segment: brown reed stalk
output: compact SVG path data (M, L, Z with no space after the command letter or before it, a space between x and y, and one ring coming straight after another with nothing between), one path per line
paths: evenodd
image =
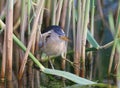
M64 27L65 28L66 15L67 8L68 4L68 0L64 0L63 3L62 11L61 16L61 20L60 25L65 31Z
M82 35L80 35L81 31L80 33L81 29L80 31L81 23L81 0L79 0L78 3L78 14L77 27L76 36L76 40L74 41L76 41L75 45L76 43L75 47L74 60L74 67L75 65L74 70L75 74L78 75L80 74L80 68L79 70L80 66L80 41L82 38L81 39Z
M72 25L73 29L72 27L73 33L73 51L75 51L76 39L76 29L75 31L76 27L76 16L75 18L76 14L75 2L73 2L72 5Z
M49 0L45 1L46 5L45 6L46 10L44 12L45 16L45 20L46 26L47 28L50 24L50 20L51 14L51 0Z
M6 22L6 73L7 79L8 81L12 81L12 58L13 44L13 38L12 40L13 36L13 0L7 0L7 9Z
M87 31L88 27L87 26L89 22L89 16L90 4L90 0L87 0L85 3L85 12L84 21L83 32L81 33L83 33L82 37L82 41L81 54L82 55L81 60L82 60L81 65L82 70L81 71L81 77L85 77L85 51L86 43L87 35Z
M27 48L24 58L22 62L22 64L20 68L19 75L19 81L21 79L25 68L25 65L27 61L28 54L30 50L32 44L33 38L34 40L34 35L37 29L39 17L40 15L40 13L43 8L42 8L44 4L44 0L41 1L40 0L37 8L36 11L36 17L35 17L33 25L32 30L30 37L30 38Z
M4 81L5 79L5 75L6 63L6 29L4 32L4 38L3 49L2 62L1 71L1 75L0 78L1 76L1 81Z
M7 4L6 3L0 14L0 19L4 19L6 15ZM15 4L17 0L14 0L14 4ZM5 1L6 0L1 0L4 1ZM5 3L6 2L4 2L4 3Z
M21 0L17 0L15 4L14 5L14 17L13 24L15 25L17 22L20 16L21 6Z
M39 51L39 44L41 32L42 22L43 22L43 18L44 8L41 12L39 20L39 24L38 29L36 32L37 32L36 35L36 40L35 47L35 51ZM40 74L39 76L40 72L36 70L34 70L34 82L35 82L34 86L35 88L39 88L40 86ZM36 53L36 57L39 58L40 56L39 52L37 55Z
M40 72L36 70L34 70L34 87L36 88L40 88L40 74L39 76ZM39 40L41 29L40 31L41 27L42 26L40 26L37 31L36 36L35 49L35 51L39 51ZM40 57L39 54L35 54L36 58L39 58ZM41 18L43 16L40 16L40 20Z
M0 19L4 19L4 18L6 14L6 10L7 6L6 4L2 10L1 9Z
M5 0L0 0L0 14L2 10L4 8Z
M29 59L27 66L27 76L28 74L27 81L27 87L32 88L34 88L34 74L32 66L33 66L33 62L30 60ZM27 13L28 27L28 38L29 40L31 29L31 17L30 19L31 15L30 17L32 3L32 0L28 0L27 3L28 3L27 6ZM33 40L33 45L32 43L31 50L32 54L34 54L35 46L35 37L37 36L35 36ZM34 34L36 35L36 33Z
M24 40L25 35L25 31L27 26L27 5L25 5L26 1L24 0L22 0L21 8L22 6L21 13L21 19L20 32L21 36L20 34L21 38L21 40L24 44L25 42L25 38Z
M24 45L25 43L25 32L27 25L27 7L25 3L27 2L24 0L22 0L21 3L21 12L20 17L21 15L20 28L20 38L23 43ZM19 66L21 66L23 60L24 54L24 53L21 49L20 52L20 57L19 62ZM26 85L28 83L24 82L22 82L22 78L21 80L18 80L18 85L21 87L25 86L22 84L24 83ZM25 76L23 76L23 81L26 80L27 80ZM25 72L24 75L26 74Z
M63 0L58 0L58 7L56 13L56 25L59 25L61 13L62 6L63 4Z
M85 31L88 29L86 28L85 27L86 23L85 22L85 17L86 13L85 13L87 5L85 4L87 3L86 0L85 0L82 2L81 13L81 18L82 22L81 23L82 27L80 33L81 31L80 35L82 35L81 38L80 51L80 65L81 69L80 74L81 77L84 77L85 73L85 48L86 42L86 38L87 34L86 36ZM88 12L88 14L89 14L89 13Z
M64 31L65 29L65 24L66 18L66 14L68 2L68 0L64 0L63 3L62 13L61 14L60 25L63 29ZM65 66L66 62L64 58L62 60L62 64L61 65L63 70L65 70ZM63 78L63 80L64 80L64 79Z

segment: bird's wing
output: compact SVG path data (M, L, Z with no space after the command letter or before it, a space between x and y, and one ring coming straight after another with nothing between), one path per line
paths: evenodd
M41 34L40 38L39 47L42 48L47 41L51 34L51 31L48 31L48 32Z

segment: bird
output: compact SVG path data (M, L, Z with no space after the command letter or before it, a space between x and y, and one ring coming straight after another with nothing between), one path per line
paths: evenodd
M51 60L49 58L51 56L57 56L61 55L63 59L64 57L65 59L64 54L66 50L66 42L69 41L68 37L65 36L65 33L61 27L56 25L52 25L52 26L47 27L40 36L40 40L39 45L40 50L48 56L48 60L49 60L50 63L52 68L54 69L54 67Z
M47 27L41 35L40 38L39 46L41 51L47 55L48 56L57 56L62 55L62 57L64 53L66 48L66 41L69 41L68 37L65 36L65 33L61 27L56 25L52 25L52 26Z

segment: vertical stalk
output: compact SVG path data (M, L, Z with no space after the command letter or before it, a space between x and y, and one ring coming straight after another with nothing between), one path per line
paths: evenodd
M52 0L52 13L51 17L52 15L52 20L51 24L54 25L56 24L56 8L57 0Z
M26 51L24 58L22 62L22 64L20 68L19 75L19 80L21 80L25 67L26 61L27 63L27 58L31 47L33 43L32 42L34 38L34 35L37 29L39 17L40 15L40 13L43 8L42 8L44 4L44 0L41 1L40 0L38 6L36 10L36 14L37 14L34 20L34 21L31 34L30 37L30 38Z
M91 17L91 29L90 27L91 31L90 29L92 36L94 36L94 18L95 6L95 0L92 0L92 4ZM93 54L94 53L90 52L90 59L89 57L90 61L90 80L92 80L93 68ZM92 47L92 45L89 46Z
M58 3L58 8L56 14L56 25L59 25L60 18L61 12L63 1L64 0L59 0Z
M25 43L25 30L27 26L27 7L25 3L27 2L25 0L21 0L21 18L20 31L20 38L24 45ZM27 81L24 80L27 80L27 77L23 76L23 79L19 80L18 79L18 84L21 88L23 85L24 83L26 86L27 82L26 84ZM24 53L21 49L20 52L20 56L19 63L20 65L18 66L21 66L23 59ZM26 75L26 73L23 74ZM23 81L25 82L22 82Z
M27 12L28 10L27 16L28 14L28 35L30 35L30 28L31 30L30 25L30 20L31 8L32 0L28 0L28 7L26 8L28 8Z
M3 50L2 60L1 73L1 81L4 81L5 79L5 74L6 62L6 30L4 30L4 37Z
M41 12L41 14L39 20L39 25L38 30L36 34L36 42L35 51L38 51L39 49L39 44L41 33L41 28L43 20L43 18L44 8ZM34 72L34 77L35 85L34 83L35 88L40 88L40 72L35 70L34 69L35 74ZM39 58L39 54L37 54L36 57Z
M117 19L118 17L117 22L117 24L116 25L118 29L117 28L117 33L115 37L116 47L117 55L115 55L119 57L115 58L116 59L118 60L116 62L114 68L116 67L116 70L115 68L116 72L115 76L117 73L116 81L117 79L117 87L119 88L120 86L120 42L117 42L117 39L120 38L120 0L117 2L119 2L118 5L119 7L118 8ZM111 61L111 63L112 63L112 62ZM118 66L116 66L116 65L117 65Z
M64 0L63 5L61 17L61 26L64 30L65 26L66 16L67 7L68 3L68 0Z
M27 23L27 6L25 5L26 1L24 0L22 0L22 6L21 4L22 9L21 16L21 23L20 28L21 32L20 30L21 34L21 40L24 44L25 40L24 38L25 34L25 31Z
M14 5L14 16L13 23L15 27L18 21L20 16L21 6L21 0L17 0L15 4ZM17 28L16 27L16 29L17 29ZM13 28L13 30L14 30L14 29Z
M85 18L86 12L85 14L86 10L86 2L87 4L86 0L83 0L81 3L81 24L80 29L81 27L80 31L80 35L79 33L80 37L80 42L79 40L80 44L79 47L80 45L80 69L81 67L80 76L83 77L84 77L85 73L84 74L85 70L85 49L84 42L87 41L83 38L87 35L84 34L84 31L87 29L84 29L85 22Z
M82 70L81 71L81 76L84 77L85 75L85 47L86 43L87 31L87 27L89 20L89 16L90 4L90 0L88 0L86 1L85 10L84 23L83 29L83 33L82 40L83 38L82 43L82 47L81 51L82 49L81 53L82 57L81 58L82 62L81 63Z
M12 52L13 42L12 38L13 36L13 0L7 0L7 10L6 23L6 64L7 62L6 71L7 79L8 81L12 81Z
M49 26L50 24L50 20L51 8L51 0L44 1L46 2L46 7L44 7L48 9L46 11L45 9L46 21L46 26Z
M119 17L117 17L118 19L117 18L116 29L117 31L115 37L113 46L110 58L109 66L108 70L108 74L110 77L110 74L112 66L114 56L116 48L117 42L117 38L119 37L120 31L120 2L119 0L119 4L118 7L119 5L118 10L117 16Z
M75 4L73 0L72 7L72 20L73 32L73 38L74 50L75 51L76 40L75 42L76 38L76 29L75 31L76 27L76 18L75 20L76 13L75 9L76 10L75 8Z
M6 29L4 32L4 37L3 48L2 61L1 71L0 78L1 76L1 81L4 81L5 80L5 76L6 64ZM0 22L2 30L5 29L5 26L1 20L0 21Z
M74 63L75 67L74 70L76 75L79 75L80 73L80 68L79 70L80 64L80 44L81 36L83 35L80 35L81 31L80 33L81 29L80 31L81 25L81 0L78 0L78 8L77 6L78 10L77 8L78 14L77 18L78 16L77 25L76 38L75 52L74 55Z
M0 14L4 6L5 2L5 0L0 0Z
M63 5L62 9L61 13L62 11L61 16L60 25L63 29L64 30L65 30L65 26L66 18L66 13L68 4L68 0L63 0ZM62 60L61 64L62 62L61 66L64 71L65 69L66 62L63 58L62 56ZM63 79L63 83L65 83L65 79L63 77L62 81ZM67 47L66 48L67 50ZM66 58L66 55L65 56Z
M27 82L27 87L30 88L34 88L34 74L32 66L33 68L33 62L30 60L27 65L27 73L28 77L26 78L28 79ZM31 22L30 16L31 12L32 0L28 0L27 3L28 1L27 8L27 15L26 13L28 20L27 18L28 22L27 20L28 24L28 36L30 36L31 28L30 24ZM32 47L31 45L31 50L32 54L34 54L35 44L35 38L34 36ZM35 33L35 35L36 35L36 34ZM28 38L29 40L29 37Z
M119 37L120 33L120 0L119 0L118 7L117 18L116 25L116 29L117 31L115 37L113 46L110 58L109 66L108 71L108 75L110 78L110 75L113 63L114 58L115 57L113 56L118 57L114 59L118 61L115 61L115 68L114 66L115 69L114 70L115 76L117 72L117 78L116 78L117 80L117 84L118 88L120 87L120 81L119 77L120 73L118 72L120 72L119 67L120 69L120 45L118 41L117 40L120 36Z
M72 4L72 0L69 0L68 5L67 14L65 15L67 15L66 19L66 23L65 30L66 28L65 32L67 37L69 36L70 25L71 21L71 14ZM64 71L66 63L66 62L63 58L62 63L62 67ZM67 44L69 43L66 43L66 54L67 52ZM66 58L66 55L65 56Z
M101 0L97 0L98 9L100 14L101 20L102 18L103 25L109 28L107 22L106 23L105 19L102 9L102 5Z
M85 15L86 4L86 0L83 0L81 10L81 18L82 22L81 23L82 27L81 25L81 30L82 32L84 30L83 26L84 27Z
M118 61L117 74L117 87L119 88L120 86L120 43L118 41L117 48L119 55L118 54L119 58ZM118 7L119 5L118 10L118 15L119 19L118 17L119 22L118 20L118 25L120 25L120 0L117 2L119 2ZM120 36L120 29L118 29L119 31L118 37L120 37L119 34Z
M71 14L72 4L72 0L69 0L67 12L66 22L67 20L65 28L66 28L65 32L66 30L66 36L68 36L70 27L71 19Z

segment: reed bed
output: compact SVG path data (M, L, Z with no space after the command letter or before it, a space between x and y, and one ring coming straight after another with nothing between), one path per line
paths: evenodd
M68 84L70 88L76 87L80 87L82 86L86 88L96 87L97 86L101 88L105 87L109 88L114 87L119 88L120 76L120 48L119 40L120 30L119 32L120 26L120 0L77 0L0 0L0 59L0 87L17 88L51 88L60 88L64 87L67 88ZM63 58L59 56L55 57L51 57L55 69L51 68L48 62L48 58L39 52L40 50L39 45L39 41L40 41L39 37L44 29L51 25L58 25L62 27L65 32L67 37L69 37L70 41L66 43L67 47L65 49L66 51ZM38 69L34 68L37 66Z

